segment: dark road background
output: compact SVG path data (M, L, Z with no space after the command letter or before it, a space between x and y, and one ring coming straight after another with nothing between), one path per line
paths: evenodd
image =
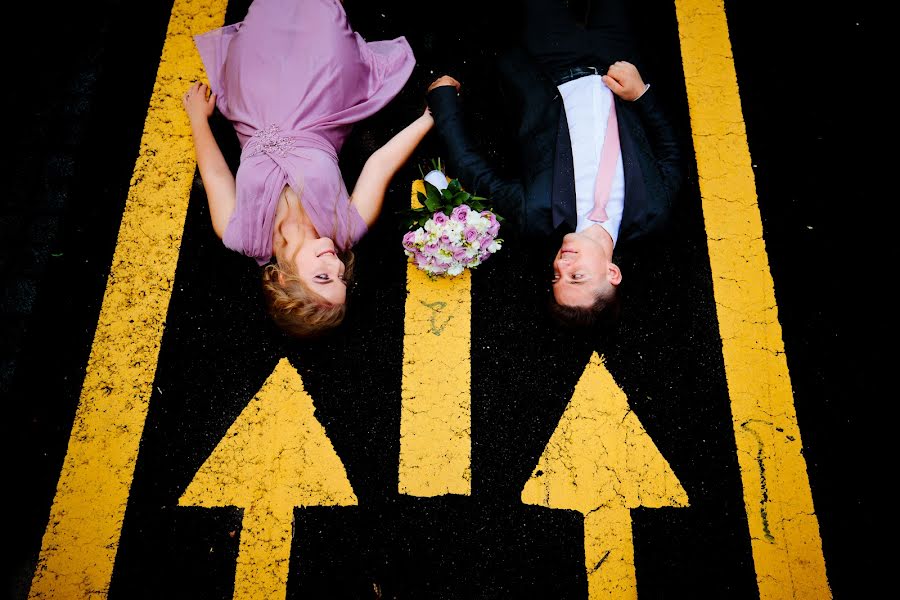
M472 372L473 495L430 499L400 497L396 491L405 271L396 209L408 202L410 184L426 161L443 153L433 133L392 183L382 219L358 247L357 279L349 319L336 335L319 342L292 342L274 329L263 314L256 264L223 248L212 231L199 178L194 188L151 403L110 593L113 598L230 598L240 519L238 510L176 508L176 498L282 355L299 370L361 502L355 509L299 509L288 597L374 598L377 587L385 598L581 598L585 591L580 514L521 505L518 498L592 351L602 353L633 409L691 497L690 509L633 510L638 592L642 598L756 598L757 591L737 464L696 172L692 163L668 239L620 260L629 280L620 327L609 335L582 337L552 328L542 307L550 283L537 253L515 239L473 275ZM895 322L889 283L897 269L886 166L877 157L892 110L875 83L876 14L865 1L825 10L820 3L725 2L787 359L831 587L836 598L880 597L886 562L876 545L891 520L879 492L896 454L887 450ZM172 3L101 0L91 3L32 3L13 6L9 27L31 33L8 49L10 184L0 203L0 396L5 407L8 553L1 591L7 598L26 599L71 427ZM368 40L408 36L418 62L409 84L390 106L355 129L340 159L350 189L367 155L422 111L427 84L446 71L461 81L468 123L492 161L511 170L513 150L490 59L513 38L518 17L512 2L423 3L346 0L350 22ZM635 0L631 9L645 60L641 72L663 99L689 151L691 140L673 1ZM220 115L213 124L234 167L239 152ZM249 1L231 1L225 23L241 20Z

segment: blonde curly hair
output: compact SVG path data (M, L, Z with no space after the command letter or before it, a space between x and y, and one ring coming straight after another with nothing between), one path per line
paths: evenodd
M284 265L270 264L265 267L262 274L263 291L268 313L279 328L297 338L313 338L319 336L341 324L346 314L346 303L340 304L333 303L313 291L297 276L293 267ZM339 256L346 267L343 278L347 282L351 281L354 261L353 253L348 250Z

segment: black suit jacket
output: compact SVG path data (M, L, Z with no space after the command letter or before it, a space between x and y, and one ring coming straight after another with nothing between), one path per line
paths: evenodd
M521 177L513 179L502 178L480 155L465 129L456 91L452 86L443 86L430 91L428 100L438 131L448 150L447 163L463 185L475 194L489 197L497 213L518 225L524 234L542 236L560 233L553 225L553 205L559 202L574 202L575 195L571 145L563 104L559 91L548 76L525 50L517 48L502 56L498 64L507 104L518 125L516 134L520 153ZM625 200L618 242L629 242L662 231L683 178L680 149L674 132L659 107L652 88L636 101L628 102L615 97L625 180Z

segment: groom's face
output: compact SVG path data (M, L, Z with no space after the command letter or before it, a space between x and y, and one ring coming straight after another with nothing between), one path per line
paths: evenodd
M563 240L562 244L553 261L553 294L558 304L569 306L589 307L594 304L598 296L611 284L608 279L611 262L604 249L598 242L582 234L567 234Z

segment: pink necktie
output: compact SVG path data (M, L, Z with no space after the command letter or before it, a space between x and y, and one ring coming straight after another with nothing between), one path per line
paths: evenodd
M594 207L589 216L589 220L603 222L609 218L606 212L606 207L611 191L615 170L620 152L619 134L616 115L615 98L613 98L610 107L605 138L601 150L599 166L594 188Z

